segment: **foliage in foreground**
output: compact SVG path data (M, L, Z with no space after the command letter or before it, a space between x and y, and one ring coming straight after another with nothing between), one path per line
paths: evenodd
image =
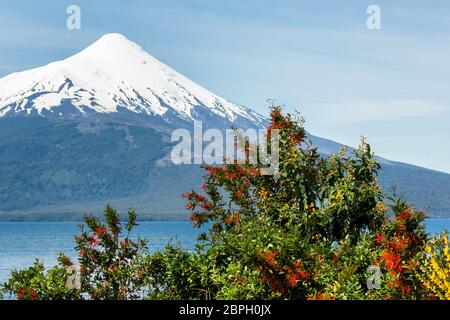
M426 247L425 252L424 262L422 266L422 271L420 278L428 290L437 298L444 300L450 300L450 251L448 234L442 234L438 237L435 237L430 243L430 245Z
M122 227L117 212L108 206L105 210L104 222L88 216L76 241L81 282L78 288L69 289L67 268L75 264L62 254L58 266L46 271L40 263L21 271L14 271L11 278L3 287L3 293L13 294L17 299L162 299L423 299L448 298L449 277L448 239L444 236L428 245L423 223L426 215L408 205L402 197L387 199L377 180L378 165L369 145L363 140L358 148L350 152L346 149L328 158L322 158L306 139L302 121L282 113L280 108L274 108L271 113L272 121L266 132L269 138L275 129L280 133L280 165L276 176L261 175L262 162L254 161L258 148L244 141L240 144L248 158L245 164L230 162L222 166L206 166L202 191L186 192L187 209L192 211L191 219L195 227L208 226L208 231L200 236L195 252L183 250L180 246L169 245L161 252L150 253L144 240L132 240L130 233L136 224L136 216L133 210L129 210L127 223Z

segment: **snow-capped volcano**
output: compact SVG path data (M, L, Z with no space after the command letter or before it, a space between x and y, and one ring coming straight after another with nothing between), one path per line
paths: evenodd
M242 106L232 103L200 86L153 57L139 46L122 35L113 33L105 35L84 50L64 60L54 62L42 67L8 75L0 80L0 117L16 114L29 115L34 114L45 116L69 118L78 117L93 113L111 113L129 111L138 114L161 117L167 122L172 123L181 120L204 120L217 119L222 123L227 122L255 126L260 126L264 121L264 117Z
M119 34L107 34L78 54L42 67L8 75L0 80L0 220L36 217L54 219L55 214L64 219L79 219L84 212L99 212L106 202L120 209L135 207L139 213L151 217L157 216L167 218L171 215L183 216L186 207L181 193L197 188L201 184L203 172L199 166L192 165L176 166L162 161L172 149L170 134L175 127L193 128L192 120L202 120L204 127L223 129L233 126L239 128L262 127L268 120L255 112L218 96L193 82L153 57L136 44ZM383 165L379 180L386 189L396 184L420 209L434 204L434 216L448 216L450 205L449 197L450 175L377 158ZM326 155L341 148L341 144L310 135L310 137L321 153Z

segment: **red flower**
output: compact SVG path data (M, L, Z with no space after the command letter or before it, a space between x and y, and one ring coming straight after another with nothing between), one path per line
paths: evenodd
M410 294L412 291L412 287L408 285L406 285L402 287L402 291L406 294Z
M94 232L97 236L101 236L105 234L107 233L105 232L107 232L105 227L103 226L99 226L101 227L97 227Z
M21 299L21 298L33 300L37 300L38 298L38 296L36 292L32 289L30 289L29 294L27 294L27 290L25 288L21 288L16 294L17 299Z
M33 290L31 290L31 292L30 296L31 300L37 300L37 293Z
M292 274L287 276L287 282L289 286L294 287L295 287L300 279L300 276L297 274Z
M383 240L383 235L380 233L379 233L375 236L375 240L377 244L381 244Z
M23 288L21 288L16 294L17 298L20 299L25 293L25 289Z
M190 217L191 223L192 221L193 226L198 226L200 223L201 222L199 214L195 213L192 213Z
M402 240L398 241L394 241L392 244L394 248L394 249L399 250L404 249L407 245L408 244L404 241L400 241Z
M198 201L204 201L205 199L205 197L201 195L197 194L195 194L195 200Z
M92 236L91 235L88 239L88 242L91 247L95 247L98 246L99 242L99 241L96 237Z
M234 179L236 176L234 173L227 173L226 178L230 180Z
M277 263L277 261L275 260L278 254L277 252L273 251L268 251L265 255L265 261L269 266L274 267Z
M212 207L212 204L209 202L205 201L205 202L200 203L200 207L204 209L208 209Z
M397 255L393 253L387 252L383 252L383 257L385 260L385 264L387 268L391 269L391 270L394 275L396 275L398 270L401 268L400 263L401 259L400 256Z

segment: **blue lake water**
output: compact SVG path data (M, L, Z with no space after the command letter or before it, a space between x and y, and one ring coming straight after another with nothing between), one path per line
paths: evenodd
M36 258L40 260L47 266L55 265L59 252L63 252L70 257L76 257L74 246L74 236L79 234L78 223L74 222L0 222L0 283L4 282L10 274L10 270L14 268L24 268L31 265ZM202 231L192 227L191 222L140 222L132 233L132 237L136 238L139 237L149 240L148 245L149 249L153 251L163 249L168 242L180 242L185 249L193 249L196 243L197 235Z
M75 257L74 242L74 235L78 234L78 223L68 222L0 222L0 283L2 283L10 276L10 270L16 268L20 269L31 265L36 258L44 262L45 266L50 266L54 265L59 252L63 252L69 256ZM170 241L179 241L185 249L193 249L196 242L197 236L200 231L192 227L189 222L141 222L133 233L134 238L138 236L149 240L149 245L150 250L160 250ZM433 219L426 222L427 233L439 233L445 229L450 230L450 219Z

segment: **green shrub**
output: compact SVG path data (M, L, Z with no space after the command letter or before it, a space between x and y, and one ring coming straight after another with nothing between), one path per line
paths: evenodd
M81 235L76 238L81 274L81 287L79 291L64 290L65 266L73 264L66 256L60 259L60 266L50 270L45 274L41 263L23 271L15 271L3 290L16 294L24 287L21 298L42 298L138 299L145 293L146 299L421 299L430 297L415 274L427 240L423 226L424 214L411 208L401 198L393 197L390 209L385 202L385 195L378 183L377 174L380 167L369 145L362 139L358 148L350 152L345 148L329 158L322 158L306 139L302 119L296 119L276 106L271 112L271 123L267 130L268 139L275 130L279 130L279 169L276 175L261 175L262 163L250 161L258 152L258 147L241 140L240 146L249 158L245 164L229 162L222 166L206 166L202 190L184 193L193 224L197 227L207 224L209 230L200 236L195 250L191 252L170 244L163 251L151 253L146 249L146 242L142 240L133 241L129 234L136 223L136 213L130 209L124 229L120 223L117 212L107 205L105 212L105 223L91 216L85 217L85 226L81 226ZM379 289L369 288L369 267L379 268Z

